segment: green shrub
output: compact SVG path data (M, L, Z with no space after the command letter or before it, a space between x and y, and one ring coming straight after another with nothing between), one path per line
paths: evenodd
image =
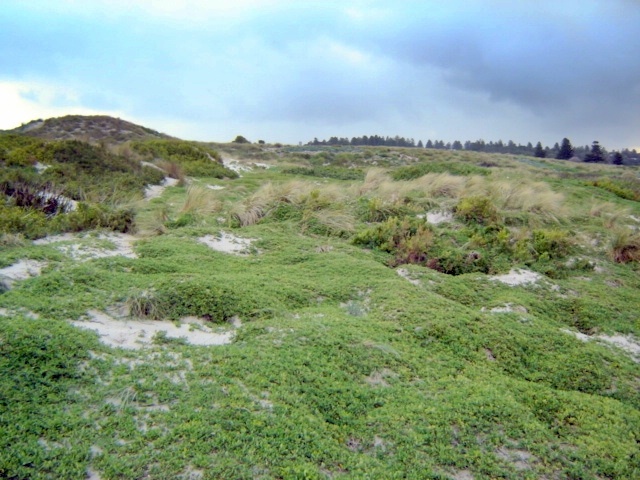
M150 160L159 159L179 165L183 170L184 174L194 176L203 176L221 178L238 178L237 173L223 166L220 154L216 151L202 144L178 140L151 140L153 141L132 142L132 149Z
M157 303L155 309L163 314L168 318L175 320L188 316L194 316L203 317L220 323L241 312L242 300L229 289L213 281L199 278L197 279L186 279L167 282L159 288L156 295Z
M340 167L338 166L316 166L314 167L292 167L283 170L283 173L288 174L310 176L322 178L330 178L342 180L362 180L364 177L364 172L360 169Z
M448 173L454 175L460 175L464 176L475 175L487 175L491 172L486 169L472 165L456 162L427 162L398 168L391 173L393 179L397 181L406 180L411 180L419 178L430 173Z
M365 222L380 222L388 219L392 217L399 217L408 215L411 211L408 206L397 202L391 202L385 201L378 197L363 197L358 200L358 204L356 210L358 217Z
M393 254L394 258L391 262L392 266L407 263L421 264L427 261L427 254L433 243L433 233L424 220L405 216L402 220L397 217L392 217L379 224L358 233L353 240L354 244L376 249Z
M51 230L58 231L68 231L77 232L90 229L100 228L104 228L123 233L129 233L135 231L135 212L131 208L116 209L112 209L107 206L78 202L76 210L56 217L52 221Z
M573 244L568 232L557 230L534 230L532 236L532 246L537 258L542 260L551 259L553 260L563 258L570 254L572 250Z
M47 234L47 219L45 214L41 211L16 207L0 205L0 233L7 234L22 234L25 238L32 239L38 238Z
M604 178L591 182L591 185L601 188L608 191L621 198L636 201L640 201L640 182L636 181L629 181L625 182Z
M499 220L498 211L489 198L478 196L470 197L462 198L456 206L453 213L459 218L468 223L472 222L482 224L496 224Z

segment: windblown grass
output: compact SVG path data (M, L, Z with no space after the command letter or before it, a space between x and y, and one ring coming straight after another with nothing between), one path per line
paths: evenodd
M640 234L631 231L627 229L618 229L612 233L610 252L612 259L617 263L627 263L640 261Z

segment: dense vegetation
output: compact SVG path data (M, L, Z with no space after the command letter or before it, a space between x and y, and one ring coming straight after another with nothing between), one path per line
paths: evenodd
M5 211L41 217L39 234L31 233L31 219L19 227L0 229L0 268L27 261L40 263L42 274L7 283L0 293L0 477L15 478L204 478L412 478L457 479L521 478L632 479L640 477L640 357L632 349L640 337L640 248L637 168L471 152L379 147L266 146L238 143L209 145L165 139L111 148L66 141L49 143L15 136L0 138ZM131 255L91 256L91 252L115 249L115 239L98 230L49 243L31 242L29 238L63 230L56 223L74 211L47 212L42 204L18 205L14 177L38 191L45 187L88 206L117 211L113 188L139 196L129 207L138 232ZM234 336L230 344L206 347L161 333L141 351L106 346L77 322L97 313L169 326L191 315L204 319L207 328ZM143 187L173 173L183 181L150 201L140 200ZM241 256L211 249L206 242L228 236L250 242ZM237 178L221 170L221 156L238 158L247 169ZM529 276L525 283L505 283L504 274ZM124 182L119 175L135 177L135 185ZM38 173L35 161L52 166ZM139 164L150 160L163 171Z
M505 143L501 140L487 142L482 139L474 141L468 140L464 142L457 140L448 143L443 140L428 140L424 144L421 139L417 142L412 138L406 138L397 135L393 137L376 135L366 136L359 137L331 137L327 140L319 140L315 138L306 145L313 146L376 146L422 148L444 150L462 150L478 152L533 156L541 158L552 158L568 160L575 156L579 159L586 162L600 163L607 162L615 164L640 164L640 158L636 150L624 149L622 151L609 153L598 144L597 140L591 145L573 147L569 139L564 138L561 144L556 143L551 147L543 147L540 141L534 146L530 141L525 145L516 143L511 140Z

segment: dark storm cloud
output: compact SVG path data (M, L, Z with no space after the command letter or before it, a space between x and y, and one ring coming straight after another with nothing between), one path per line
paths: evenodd
M185 122L246 125L288 124L285 140L311 137L319 126L333 125L346 135L365 134L356 125L388 126L393 118L394 133L419 136L419 131L436 131L447 140L484 135L525 141L574 135L579 143L593 140L595 134L603 141L636 146L640 115L636 107L640 102L640 3L629 0L565 2L450 1L446 2L402 1L291 2L280 0L265 2L247 0L230 13L228 2L193 2L181 6L171 2L157 2L154 11L123 2L98 2L79 8L77 3L35 2L40 8L15 2L4 4L0 22L0 80L49 82L71 88L86 107L118 109L136 115L159 115ZM477 120L491 117L492 132Z

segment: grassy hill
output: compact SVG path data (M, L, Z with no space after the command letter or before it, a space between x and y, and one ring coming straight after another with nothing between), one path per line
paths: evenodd
M50 140L67 140L72 139L95 143L100 142L123 142L135 140L160 139L170 139L170 136L142 126L117 118L98 115L93 116L73 115L68 115L62 117L34 120L12 130L6 131L5 133L21 134L27 136Z
M180 180L156 198L143 198L144 185L132 187L132 200L113 194L105 204L114 211L125 202L132 216L126 236L107 224L86 222L74 229L64 228L74 211L45 212L38 204L20 205L5 187L5 210L24 223L0 225L0 384L0 478L300 478L565 479L639 478L640 474L640 308L638 264L640 257L640 185L637 168L579 164L502 155L393 148L318 148L196 143L154 139L102 150L73 144L82 155L59 156L70 144L1 136L3 171L38 179L35 164L75 165L74 173L55 185L59 194L73 196L68 183L78 182L88 191L111 187L116 165L126 162L126 175L139 178L143 167ZM83 177L84 167L92 169L95 186ZM20 157L21 141L32 150ZM37 230L30 219L39 217Z

